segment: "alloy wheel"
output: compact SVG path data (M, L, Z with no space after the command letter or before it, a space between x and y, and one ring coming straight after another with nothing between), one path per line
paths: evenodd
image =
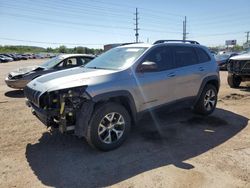
M98 129L98 134L99 138L103 143L107 144L111 144L118 141L122 136L125 130L125 122L124 117L120 114L116 112L111 112L103 117L103 118L99 124Z

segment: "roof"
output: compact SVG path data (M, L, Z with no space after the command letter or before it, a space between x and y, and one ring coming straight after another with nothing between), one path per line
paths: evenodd
M59 54L59 56L63 58L63 59L75 56L89 57L90 57L94 58L95 56L96 55L88 54Z
M152 44L140 43L136 43L132 44L124 45L118 47L118 48L129 47L144 47L148 48L152 46Z

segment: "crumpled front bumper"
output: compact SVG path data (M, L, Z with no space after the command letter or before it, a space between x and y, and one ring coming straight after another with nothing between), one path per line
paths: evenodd
M31 108L32 114L36 116L42 123L48 127L53 125L55 124L50 113L49 112L44 110L41 108L39 108L31 102L27 100L26 101L26 105Z

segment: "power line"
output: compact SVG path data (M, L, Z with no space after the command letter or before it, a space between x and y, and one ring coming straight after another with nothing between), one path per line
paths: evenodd
M115 26L99 24L86 23L80 22L73 22L64 20L54 19L50 19L39 17L34 16L30 17L29 15L17 14L8 13L4 12L4 14L15 17L22 17L31 19L40 20L51 22L56 22L56 23L60 22L61 23L65 23L75 25L81 25L81 24L86 26L95 27L99 27L103 28L103 27L107 28L116 29L121 29L128 30L133 28L124 27L120 26Z
M68 1L64 2L63 4L59 4L50 0L49 5L43 2L36 1L35 5L32 0L29 4L28 2L26 7L28 12L35 10L46 12L49 10L53 13L58 11L65 15L65 13L67 14L71 14L76 12L80 14L84 14L87 16L93 16L100 15L103 20L103 15L115 15L110 18L117 18L117 15L118 16L123 19L125 18L124 14L128 15L132 12L126 10L115 8L106 8L98 6L93 6L93 4L94 3L85 5L86 3L87 2L75 3L71 3ZM172 21L175 25L176 23L177 22L173 20L173 18L178 19L176 16L171 19L164 19L167 13L165 11L163 15L162 13L161 16L154 14L150 13L148 13L143 16L148 19L162 20L163 19L167 21ZM9 5L9 8L15 7L16 5L19 10L20 10L23 4L23 3L19 5L18 3L19 3L17 0L15 4L11 4L11 2L5 3L2 5ZM39 10L35 8L39 7L36 4L39 4L40 2ZM110 6L109 2L108 5ZM60 11L62 10L63 12Z
M32 13L39 14L43 16L48 15L48 13L55 15L61 18L62 13L67 16L63 16L67 18L69 18L68 17L80 19L82 20L82 17L86 18L87 17L91 18L95 17L100 19L102 18L103 20L103 14L99 14L91 15L87 13L82 12L78 14L78 13L73 12L69 12L65 13L64 11L64 13L59 10L45 10L33 8L33 7L29 9L22 8L8 5L3 5L2 7L10 8L12 9L24 11L26 13ZM121 23L127 24L131 24L131 22L127 21L127 22L122 20L125 19L127 20L127 18L123 17L112 16L108 17L109 16L105 17L112 20L112 21L116 21L120 23L123 22Z
M229 35L242 33L245 31L240 31L236 32L233 32L221 33L207 34L209 35L204 34L206 35L201 35L195 36L195 38L206 37L211 37L225 35Z
M104 44L99 44L83 43L72 43L56 42L49 42L41 41L25 40L18 39L8 38L0 38L0 39L5 40L11 41L22 42L27 42L31 43L44 44L59 45L73 45L77 46L84 45L102 45Z
M32 16L31 18L30 15L17 14L5 13L4 14L8 16L15 17L15 19L21 19L23 18L31 20L33 20L37 21L32 23L36 23L38 21L47 22L55 24L72 25L79 27L85 27L84 29L90 31L92 31L100 33L100 31L95 30L91 30L87 28L84 26L93 27L98 27L102 28L104 27L107 29L113 29L130 30L134 28L116 26L103 25L99 24L93 24L78 22L72 22L64 20L52 19L48 19L40 17ZM173 33L177 34L181 32L171 31L162 30L158 30L147 28L143 28L144 31L147 31L159 33Z
M93 1L97 3L100 3L106 5L108 4L110 7L110 5L118 7L122 7L120 6L124 7L131 8L133 9L137 7L137 8L141 10L145 10L150 12L152 14L153 11L155 16L158 13L161 13L161 17L163 13L165 16L168 15L174 17L178 16L179 17L183 17L183 15L172 13L164 11L161 11L157 9L151 9L150 7L150 9L135 5L136 6L129 5L131 4L126 4L122 3L122 5L119 1L119 3L113 3L115 2L110 3L109 1L107 4L107 1L93 0L90 2L93 3ZM81 0L80 2L82 2ZM154 13L156 12L157 12L157 13Z

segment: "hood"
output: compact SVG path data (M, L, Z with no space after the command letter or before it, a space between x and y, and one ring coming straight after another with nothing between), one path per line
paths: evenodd
M228 60L230 58L215 58L216 62L223 62Z
M20 68L12 72L9 73L14 77L14 76L26 74L30 72L34 71L38 69L44 69L38 66L30 66L28 67Z
M250 53L245 53L247 54L238 55L230 58L230 60L250 60Z
M48 92L62 89L75 87L87 85L94 82L95 84L99 82L99 83L104 81L108 78L106 77L112 73L117 72L117 70L92 69L85 68L81 67L76 67L78 68L73 68L56 72L47 74L43 76L37 78L32 81L28 84L28 87L33 88L31 89L37 90L43 93L44 92L48 91Z

